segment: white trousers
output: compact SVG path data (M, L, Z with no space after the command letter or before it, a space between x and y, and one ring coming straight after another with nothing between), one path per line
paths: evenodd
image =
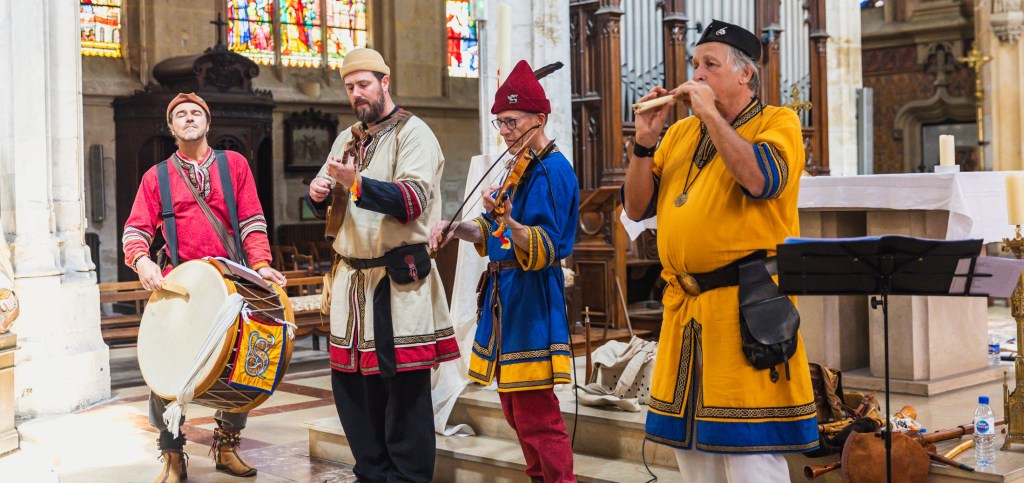
M674 449L674 451L682 477L682 483L745 483L749 482L768 483L785 483L790 481L789 471L785 457L780 454L717 454L691 450Z

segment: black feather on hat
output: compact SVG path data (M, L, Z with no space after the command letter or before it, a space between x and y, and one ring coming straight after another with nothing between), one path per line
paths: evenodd
M762 47L760 39L751 32L737 25L717 20L713 20L705 29L701 37L695 45L698 45L709 42L718 42L727 44L736 48L756 62L760 59Z

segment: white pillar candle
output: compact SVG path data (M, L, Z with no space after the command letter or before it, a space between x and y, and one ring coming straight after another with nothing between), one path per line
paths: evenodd
M1008 222L1011 225L1024 225L1024 174L1015 173L1009 174L1005 177Z
M508 76L512 67L511 63L512 41L512 9L508 4L502 3L498 5L498 40L497 44L498 54L498 82L500 86Z
M954 136L950 135L939 135L939 166L951 166L955 164Z

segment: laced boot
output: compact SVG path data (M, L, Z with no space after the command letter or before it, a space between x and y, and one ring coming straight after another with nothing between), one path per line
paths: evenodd
M257 475L257 469L244 460L237 450L240 444L240 433L228 431L218 428L214 431L214 443L211 448L214 458L216 469L238 477L251 477Z
M188 455L182 451L185 441L183 433L177 438L173 438L169 432L162 431L158 439L158 446L161 451L161 455L158 459L163 462L163 467L159 475L155 480L155 483L178 483L187 479L187 461Z

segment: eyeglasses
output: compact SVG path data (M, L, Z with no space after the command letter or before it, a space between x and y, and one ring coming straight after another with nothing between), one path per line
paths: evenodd
M526 117L536 115L536 113L529 113L522 116L515 118L503 120L501 119L494 119L490 122L495 129L500 131L503 124L506 128L510 130L514 130L517 125L517 121Z

